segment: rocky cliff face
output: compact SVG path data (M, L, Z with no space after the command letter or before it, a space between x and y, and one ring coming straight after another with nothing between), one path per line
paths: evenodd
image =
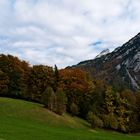
M93 78L100 79L101 79L110 84L112 84L117 87L125 86L131 89L135 89L134 90L140 89L140 33L136 35L136 36L120 47L116 48L113 52L104 54L99 57L97 57L94 59L81 62L73 67L77 67L86 70Z

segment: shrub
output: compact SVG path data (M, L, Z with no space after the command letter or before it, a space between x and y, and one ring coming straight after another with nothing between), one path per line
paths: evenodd
M118 122L117 117L113 114L107 114L109 115L104 115L102 118L104 123L104 127L107 128L109 128L117 130L118 128Z
M62 115L66 110L67 99L65 94L63 90L62 89L58 89L56 92L56 101L57 99L56 112L57 114Z
M42 98L42 102L45 106L47 108L52 111L55 111L56 105L56 96L52 88L50 87L48 87L43 93Z
M89 123L90 123L92 128L97 128L95 127L102 128L103 126L103 122L99 117L94 114L92 113L94 112L89 112L87 116L87 119Z
M78 115L78 106L74 103L72 103L70 107L70 111L72 115L73 116Z

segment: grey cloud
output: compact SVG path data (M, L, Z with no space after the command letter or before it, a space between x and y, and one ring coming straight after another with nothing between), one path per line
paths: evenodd
M47 64L52 66L56 64L60 67L65 67L65 66L74 64L86 59L92 59L98 54L101 49L108 48L112 50L125 42L139 32L140 26L140 19L139 15L140 11L140 4L139 0L131 1L133 0L75 0L9 0L0 0L0 37L3 37L0 40L0 53L10 53L28 61L33 64ZM102 44L97 45L90 45L98 40L102 40Z

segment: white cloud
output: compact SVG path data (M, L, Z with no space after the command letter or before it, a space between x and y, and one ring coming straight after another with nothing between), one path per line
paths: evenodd
M60 67L66 67L64 66L75 64L82 60L94 58L101 50L105 48L110 48L112 51L115 47L119 46L138 33L140 28L140 1L138 0L86 0L22 0L0 0L0 49L1 53L6 53L17 54L20 58L25 59L31 63L35 64L39 64L41 63L51 65L57 64ZM98 41L103 42L97 46L91 45Z

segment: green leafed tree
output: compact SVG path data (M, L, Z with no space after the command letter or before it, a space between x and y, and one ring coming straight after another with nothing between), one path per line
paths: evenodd
M66 110L66 106L67 100L66 96L64 92L60 87L56 92L56 101L57 99L56 112L57 114L62 115Z
M87 115L87 119L89 123L90 123L92 128L102 128L103 126L103 122L98 116L93 113L94 112L89 111L89 113Z
M52 111L55 111L56 107L56 96L52 88L50 87L48 87L43 93L42 98L42 102L45 106L47 108Z
M73 102L70 107L70 111L72 115L73 116L74 116L78 115L79 111L78 110L78 106Z
M118 121L117 117L118 118L115 114L110 114L112 113L106 115L102 115L102 119L104 123L104 127L107 128L117 130L118 128L118 124L119 126Z

